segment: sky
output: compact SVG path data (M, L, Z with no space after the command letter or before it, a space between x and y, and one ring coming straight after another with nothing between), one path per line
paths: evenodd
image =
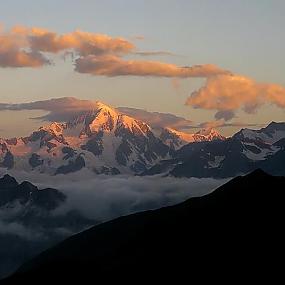
M283 54L285 49L284 16L285 4L284 0L172 0L156 0L148 1L124 0L89 1L57 0L19 1L1 1L0 19L1 35L6 35L5 41L13 42L13 48L26 49L33 49L33 53L28 56L34 61L27 63L11 61L11 54L0 39L0 103L9 103L13 104L45 100L62 97L75 97L79 99L99 100L118 107L130 107L175 114L199 124L203 123L219 127L223 134L229 135L236 131L241 123L256 124L266 124L273 120L284 121L285 117L285 58ZM89 50L74 43L63 48L61 43L56 52L49 50L48 56L43 45L48 43L39 38L39 32L25 31L24 40L37 38L31 43L19 43L19 30L16 40L11 30L15 26L27 29L38 28L61 35L69 35L76 30L93 34L107 35L113 39L121 38L125 43L112 42L113 47L107 50ZM43 123L29 118L37 117L43 111L35 110L7 111L0 111L0 137L23 135ZM75 60L68 56L63 59L63 54L71 50L74 54ZM197 70L196 65L201 65L203 70ZM86 37L81 37L80 41L87 42ZM71 34L77 39L79 34ZM164 64L158 66L154 62Z

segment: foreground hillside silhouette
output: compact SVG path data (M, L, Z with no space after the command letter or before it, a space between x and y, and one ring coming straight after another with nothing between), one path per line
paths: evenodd
M157 210L144 212L120 218L94 227L70 238L41 254L20 268L17 273L2 283L5 284L25 284L35 284L43 280L48 282L63 281L68 282L77 280L86 281L91 279L96 283L99 279L120 281L135 277L134 284L143 279L152 280L154 274L162 280L183 275L187 275L190 279L201 272L209 275L211 271L223 275L231 271L231 278L252 270L257 265L261 271L278 260L278 255L282 256L284 239L283 229L285 206L285 177L273 177L260 170L257 170L243 177L237 177L206 196L190 199L178 205Z

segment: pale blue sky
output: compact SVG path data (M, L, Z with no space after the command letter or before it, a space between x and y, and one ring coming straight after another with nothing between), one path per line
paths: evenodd
M11 0L0 2L0 22L7 28L18 24L31 27L35 26L50 29L59 33L72 31L76 29L92 32L124 37L135 43L141 50L166 50L182 56L155 58L160 60L181 65L189 65L210 63L257 80L285 85L285 35L284 31L285 23L285 0L277 0L151 0L147 1L125 0L102 1L76 0L22 1ZM185 100L193 90L201 85L202 81L193 79L181 80L181 86L178 92L172 87L171 79L126 77L106 78L74 73L70 63L59 60L59 64L41 69L0 69L0 92L1 102L17 102L47 99L52 97L73 96L89 99L98 99L114 105L139 107L157 111L170 112L198 121L212 119L213 112L196 110L184 105ZM263 113L255 116L244 116L243 119L252 122L265 122L271 119L280 120L284 117L284 111L273 108L264 108ZM135 41L131 38L138 35L146 37L144 41Z

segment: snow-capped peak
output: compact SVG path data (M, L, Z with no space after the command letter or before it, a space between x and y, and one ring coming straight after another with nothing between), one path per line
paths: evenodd
M55 135L55 136L62 135L62 133L64 129L65 124L64 123L52 122L52 123L46 126L40 127L39 130L42 131L40 130L46 131Z
M196 131L196 135L200 135L204 137L209 141L211 141L217 139L223 140L226 138L220 134L216 129L212 128L207 128L209 129L202 129L197 132Z
M85 125L89 127L91 132L106 131L112 131L116 122L118 116L118 112L114 109L100 102L98 102L98 109L96 113L88 117L85 121Z
M160 137L161 140L166 144L172 148L177 149L186 144L194 142L208 141L217 140L223 140L226 138L221 135L220 136L219 132L213 129L207 129L209 130L204 129L199 131L195 133L188 133L176 130L168 127L161 130Z
M246 128L242 129L237 133L233 136L236 137L242 137L243 140L252 141L261 141L268 144L272 144L277 142L280 140L285 138L285 123L280 123L272 122L267 126L258 130L250 129Z
M102 110L112 112L117 112L115 108L110 106L111 105L108 105L100 101L96 101L96 105L98 110Z
M127 129L133 133L134 133L145 135L149 130L150 132L150 127L145 123L141 121L135 119L129 116L124 114L120 114L118 117L117 125L119 128L122 127Z
M169 132L168 133L173 135L185 142L193 142L194 140L193 134L191 133L189 133L178 131L174 129L168 127L164 129L167 131L165 132Z
M218 133L215 129L211 128L204 128L200 130L195 133L198 134L202 135L207 136L211 134L216 134Z
M118 110L99 101L95 102L96 107L91 110L80 115L73 120L66 124L68 129L78 129L78 135L80 136L84 135L91 136L91 135L102 131L106 133L110 132L114 132L118 133L118 130L124 129L128 129L130 132L145 135L146 132L150 130L150 127L146 124L140 121L122 113L118 111ZM79 131L78 128L82 128Z

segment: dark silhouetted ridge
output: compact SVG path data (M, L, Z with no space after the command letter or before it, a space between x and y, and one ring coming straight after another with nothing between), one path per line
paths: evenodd
M1 189L1 188L14 187L18 185L18 183L15 178L7 174L6 174L1 178L0 179L0 191Z
M258 274L272 266L278 267L279 261L284 255L284 235L283 231L285 206L285 178L271 176L258 169L245 176L238 176L211 193L202 197L193 198L175 206L129 215L94 227L70 238L43 253L20 268L16 274L2 284L34 284L43 280L50 282L66 282L79 281L84 283L91 279L94 283L103 284L98 280L122 282L132 281L134 285L143 280L150 283L155 276L161 281L187 276L189 283L195 276L200 278L217 276L224 277L230 273L230 281L249 272L253 274L254 268L258 268Z

